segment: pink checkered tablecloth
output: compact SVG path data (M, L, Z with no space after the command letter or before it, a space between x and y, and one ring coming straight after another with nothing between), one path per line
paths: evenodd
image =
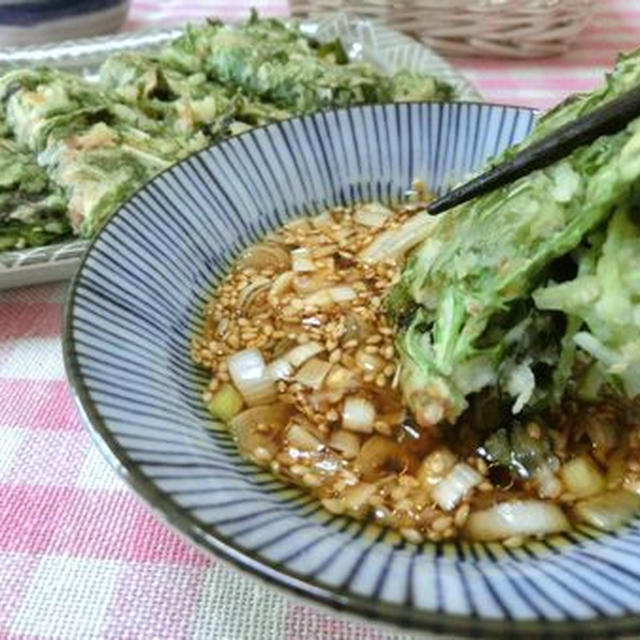
M200 554L161 524L122 484L89 441L72 403L64 373L61 354L61 311L66 289L65 283L0 292L0 638L213 638L217 640L378 640L402 637L343 620L288 599ZM453 61L491 101L547 107L572 91L590 89L613 63L616 53L640 45L640 3L630 0L599 1L593 23L565 58L522 62L479 59ZM281 0L226 1L204 0L134 0L127 29L212 15L233 19L253 4L264 14L286 15L287 3Z

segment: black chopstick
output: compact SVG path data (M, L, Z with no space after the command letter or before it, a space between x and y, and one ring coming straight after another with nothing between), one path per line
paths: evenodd
M433 214L440 213L466 201L495 189L527 174L534 170L542 168L568 155L576 148L589 143L602 135L612 134L622 129L634 118L640 116L640 86L629 91L589 113L554 131L546 137L530 145L508 160L454 189L429 204L428 211Z

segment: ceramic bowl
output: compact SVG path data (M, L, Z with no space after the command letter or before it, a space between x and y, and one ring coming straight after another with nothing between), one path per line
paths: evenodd
M608 536L584 529L512 550L495 544L448 543L413 546L386 529L329 514L307 493L283 483L239 457L226 428L211 421L199 398L207 377L189 361L189 339L201 326L203 304L235 255L267 231L293 217L360 200L401 198L414 178L422 178L436 192L469 173L489 158L528 134L535 114L526 108L466 103L416 103L360 107L289 120L245 133L188 158L150 182L111 218L93 243L72 286L66 317L66 366L81 413L98 446L126 481L169 523L202 548L271 583L318 603L373 620L411 628L474 636L519 637L591 636L640 630L640 528L635 524Z
M79 2L71 0L1 0L0 5L0 46L18 46L87 37L114 32L124 23L129 10L130 0L83 0Z

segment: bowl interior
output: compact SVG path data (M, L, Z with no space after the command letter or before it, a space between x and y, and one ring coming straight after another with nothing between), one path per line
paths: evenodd
M289 120L243 134L195 155L157 177L113 216L93 243L74 282L67 312L65 353L68 371L81 412L101 449L132 486L163 516L197 544L272 582L324 604L406 626L463 633L503 635L507 630L524 638L553 624L554 633L574 633L579 626L587 633L637 627L640 562L635 543L640 534L633 526L618 535L598 536L587 530L512 550L492 545L409 545L392 532L325 512L314 499L240 459L225 427L211 423L199 397L207 378L189 361L189 339L201 327L201 311L212 288L235 256L246 246L290 218L361 200L398 201L417 177L437 193L477 168L488 158L525 137L535 117L530 109L467 103L419 103L361 107Z

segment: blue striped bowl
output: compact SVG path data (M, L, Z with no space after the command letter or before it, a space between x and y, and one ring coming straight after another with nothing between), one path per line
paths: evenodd
M412 628L461 634L529 638L537 636L591 636L640 630L640 529L636 524L612 535L599 535L587 528L517 549L467 543L410 545L388 530L329 514L313 498L239 458L229 434L221 424L212 424L199 398L207 377L189 361L189 337L202 326L201 311L210 292L237 253L275 226L295 216L362 199L400 199L413 178L421 178L436 191L461 178L488 158L526 135L535 116L531 110L503 106L425 103L361 107L293 119L240 135L182 161L145 187L113 216L93 243L72 286L66 317L65 364L82 414L99 447L122 476L165 519L201 547L266 580L319 603L366 617Z

